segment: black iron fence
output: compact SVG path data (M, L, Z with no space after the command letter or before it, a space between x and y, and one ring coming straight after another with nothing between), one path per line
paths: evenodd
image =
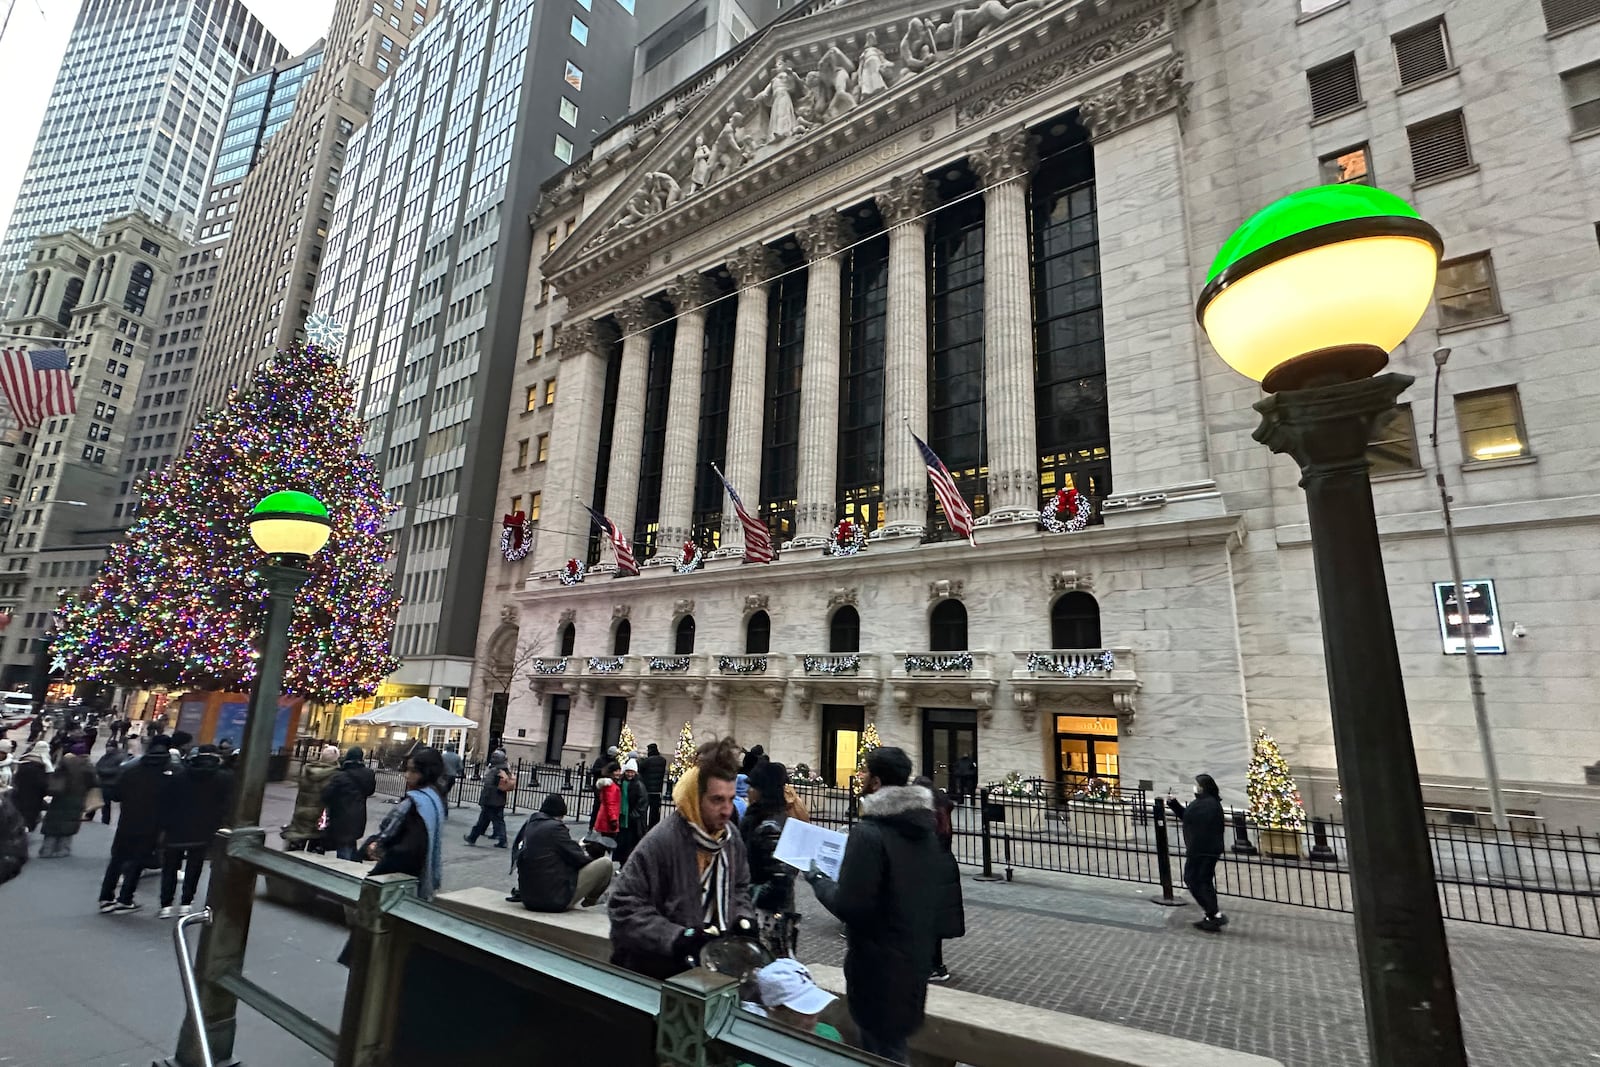
M569 820L587 821L594 805L594 794L587 766L581 763L569 765L533 763L520 759L506 768L516 777L516 785L506 796L506 815L528 814L538 810L547 795L560 794L566 801ZM451 807L477 807L485 787L484 764L473 764L450 788L446 799ZM378 793L399 798L405 791L403 772L398 769L374 767Z
M953 811L954 851L959 861L1009 879L1014 868L1056 871L1156 885L1170 896L1175 876L1180 882L1185 849L1177 819L1164 807L1164 801L1133 790L1109 802L1062 798L1042 789L1037 797L986 793ZM1521 827L1506 831L1431 822L1428 831L1443 912L1448 918L1532 931L1600 939L1600 834ZM1217 889L1223 895L1337 911L1353 910L1344 825L1317 818L1300 830L1261 828L1237 810L1230 815L1228 849L1217 869ZM856 816L854 800L845 789L800 784L796 788L818 824L847 829Z

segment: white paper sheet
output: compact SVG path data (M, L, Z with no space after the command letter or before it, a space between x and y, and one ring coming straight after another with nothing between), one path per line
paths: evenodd
M813 860L827 877L837 879L847 838L843 833L791 818L786 821L775 851L777 859L803 872L808 871Z

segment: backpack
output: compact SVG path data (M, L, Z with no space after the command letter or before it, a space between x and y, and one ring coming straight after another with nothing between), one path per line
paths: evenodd
M516 777L508 772L501 770L497 784L497 788L503 793L511 793L516 787Z

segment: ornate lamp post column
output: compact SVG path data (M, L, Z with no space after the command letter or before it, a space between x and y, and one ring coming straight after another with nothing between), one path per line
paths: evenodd
M263 499L250 514L251 538L267 557L258 570L266 585L269 605L258 678L251 701L240 753L237 791L228 825L233 829L228 839L259 844L265 839L259 823L273 732L282 685L295 594L311 575L304 564L324 547L332 532L327 508L313 496L299 492L277 492ZM224 977L242 971L257 882L256 871L224 855L215 864L207 895L207 907L213 917L202 933L196 959L203 1023L217 1062L231 1060L236 1026L237 998L222 987ZM203 1062L198 1037L190 1020L180 1034L177 1061L187 1067L196 1067Z
M1303 190L1261 210L1229 238L1217 256L1197 305L1198 318L1222 359L1273 394L1254 405L1263 417L1254 439L1296 460L1303 473L1321 614L1335 744L1344 791L1357 943L1372 1062L1379 1067L1465 1067L1466 1059L1430 849L1365 455L1373 423L1414 380L1405 374L1376 374L1422 315L1432 294L1443 240L1403 199L1369 186L1342 185Z

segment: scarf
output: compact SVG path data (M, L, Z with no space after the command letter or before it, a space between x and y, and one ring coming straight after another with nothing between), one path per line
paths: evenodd
M428 860L419 878L418 897L424 900L431 900L442 883L442 822L444 818L443 801L431 787L406 792L406 797L412 801L414 809L424 821L428 836Z
M630 784L626 777L618 778L619 792L619 828L626 829L629 825L629 804L628 793Z
M730 836L727 827L718 835L712 835L703 825L699 807L699 768L692 768L679 779L673 793L674 807L688 827L695 844L703 920L721 930L726 930L732 913L731 878L728 859L724 847Z

